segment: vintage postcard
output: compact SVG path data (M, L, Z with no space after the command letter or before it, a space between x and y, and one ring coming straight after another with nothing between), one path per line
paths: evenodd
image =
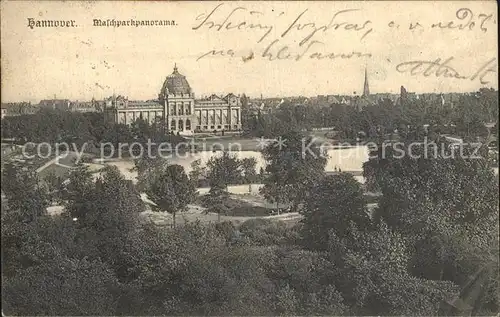
M246 316L378 316L495 315L499 314L498 43L497 3L493 1L171 1L1 1L1 174L2 314L9 316L176 316L181 315Z

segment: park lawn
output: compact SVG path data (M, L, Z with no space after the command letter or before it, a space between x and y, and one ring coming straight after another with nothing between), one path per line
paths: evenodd
M70 152L67 156L59 158L57 163L53 163L44 169L39 172L39 174L42 179L51 173L54 173L57 177L61 177L62 179L66 179L69 175L72 168L76 166L76 156L74 153ZM97 164L92 164L84 163L88 165L91 172L95 172L104 166L103 165Z
M245 151L259 151L261 150L258 145L259 144L257 139L238 136L232 136L230 137L210 138L205 140L204 138L195 138L195 143L197 144L198 150L203 151L222 150Z
M261 205L256 204L255 202L249 201L245 199L240 199L239 195L232 195L224 201L224 211L222 215L234 217L258 217L267 216L271 214L271 209ZM211 210L213 206L210 205L205 199L201 198L201 202L203 207L207 208L209 212L218 212L218 210Z
M221 214L221 221L231 221L236 223L244 221L254 217L262 217L270 215L271 209L248 201L239 199L239 195L232 195L225 201L226 212ZM188 205L188 211L186 212L178 213L176 217L176 224L181 225L190 222L199 221L203 223L215 223L219 221L218 214L209 209L211 206L204 202L204 198L199 196L193 205ZM148 220L159 226L169 226L173 223L171 214L164 212L145 211L145 212L141 213L146 221Z
M59 158L58 163L54 163L45 168L39 172L39 176L43 179L44 178L48 175L52 173L54 173L57 177L61 177L62 179L66 179L69 175L71 168L75 166L74 156L70 155L67 155L69 156Z
M261 217L270 215L270 209L264 207L247 204L248 205L238 206L233 208L229 210L224 214L225 216L244 217Z
M58 177L64 179L68 178L71 170L72 169L65 166L62 166L54 163L49 166L41 171L39 173L40 178L43 179L52 173L53 173Z

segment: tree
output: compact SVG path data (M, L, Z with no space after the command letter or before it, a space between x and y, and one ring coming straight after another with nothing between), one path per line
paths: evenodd
M148 196L157 206L155 209L159 211L165 211L172 214L173 218L173 226L175 227L176 214L186 210L188 204L194 200L196 196L196 189L194 185L190 180L186 174L183 167L179 165L169 165L163 173L157 177L151 185L146 191Z
M115 298L116 292L119 288L116 278L110 268L100 260L93 260L90 252L86 254L87 258L80 255L75 242L77 231L72 220L64 215L42 216L28 223L13 217L9 210L2 205L2 304L3 312L14 315L55 315L59 314L70 315L78 315L107 313L113 315L116 305Z
M36 233L37 222L40 217L44 217L42 213L34 213L35 217L32 216L32 211L27 214L21 210L10 208L6 201L2 199L1 218L1 229L2 246L1 250L2 258L2 277L8 277L13 276L24 269L37 263L37 258L34 254L33 249L33 244L36 244L39 240Z
M469 277L482 267L498 267L498 179L489 166L482 151L483 158L470 156L473 150L462 144L461 152L445 143L439 143L437 152L421 147L413 147L413 157L405 152L403 157L396 157L390 148L385 150L385 156L379 151L379 155L365 164L365 172L372 177L383 194L375 211L375 221L385 221L393 231L406 234L414 250L412 257L412 275L435 280L448 280L464 286ZM480 302L490 310L498 309L498 297L485 295ZM492 289L499 289L492 274L483 285L484 294L490 294Z
M197 188L199 186L199 182L202 177L205 177L206 169L206 168L201 166L201 161L199 158L191 163L191 170L189 174L190 179Z
M72 173L73 182L68 191L68 211L80 216L74 222L68 212L56 216L41 215L28 221L15 216L9 208L2 208L2 229L3 255L10 260L5 263L7 265L3 288L3 302L10 313L25 315L40 314L63 314L67 315L84 314L114 314L116 305L114 292L120 288L117 279L127 275L122 271L129 269L124 253L126 245L132 245L127 237L136 230L138 211L130 191L122 191L127 185L116 168L106 168L103 172L104 177L95 184L85 176L85 169ZM78 194L83 199L76 200Z
M102 314L115 315L116 303L115 291L119 288L118 281L111 270L105 264L98 260L76 259L69 258L62 255L57 255L41 265L29 268L24 273L5 280L2 286L2 295L3 310L7 315L98 315Z
M250 243L261 246L286 245L295 245L299 239L298 234L298 230L295 228L289 228L284 222L261 218L254 218L245 221L238 227L244 237L249 240Z
M135 264L130 255L135 247L135 239L140 221L140 212L145 211L145 206L131 181L126 180L116 166L106 166L89 189L85 188L81 193L82 198L77 205L70 204L67 211L71 213L71 218L76 218L74 222L78 230L75 240L75 248L81 252L80 256L98 257L108 264L121 282L131 280L135 274Z
M228 189L228 185L240 183L242 177L241 166L241 161L225 150L220 157L213 157L208 161L207 166L208 182L209 180L210 189L209 193L205 199L207 204L212 207L208 210L217 213L219 222L220 222L220 215L227 212L225 203L229 197Z
M415 221L415 212L409 212L408 200L419 202L423 204L428 202L436 207L445 208L440 215L457 224L476 223L482 219L487 219L497 213L498 195L492 195L490 189L498 187L498 181L489 166L485 157L480 157L484 152L479 152L473 157L473 149L464 144L461 150L449 146L445 141L438 143L435 147L413 146L412 152L397 153L390 147L382 151L382 146L379 147L379 156L365 163L364 168L367 175L374 178L382 192L383 197L380 203L379 214L391 227L404 227L409 230L420 230ZM422 215L422 221L426 220L428 215Z
M231 155L228 151L224 151L221 156L217 157L215 156L211 157L207 164L207 171L210 187L224 188L227 192L227 188L229 184L236 184L240 183L241 179L241 168L240 170L241 162L235 156Z
M61 178L57 176L54 172L50 172L45 176L44 180L47 185L51 202L58 201L61 196L61 191L63 186Z
M308 188L324 176L324 170L326 163L326 155L318 145L313 143L313 141L310 137L306 138L300 132L290 132L268 146L263 150L263 155L268 164L266 167L267 176L264 181L264 186L261 191L265 198L272 202L276 202L277 205L284 203L291 203L293 210L298 210L299 204L303 202ZM280 144L279 140L286 144Z
M168 165L168 161L160 157L150 157L149 155L145 155L142 157L134 160L134 166L131 170L137 172L137 188L141 191L146 191L154 182L156 177L164 172Z
M218 222L222 221L221 220L221 214L225 214L228 212L228 208L226 207L226 203L229 198L229 194L226 188L220 186L220 185L216 183L211 185L209 192L204 198L204 204L209 207L206 212L213 212L217 213L218 217Z
M72 218L77 218L85 217L87 211L87 207L90 202L93 202L94 197L93 196L95 190L95 186L93 177L87 166L82 164L79 164L70 172L69 181L65 187L62 194L62 198L65 202L65 210L70 214Z
M142 118L138 118L138 119L133 122L132 121L131 127L130 129L132 134L136 140L138 142L142 144L146 144L148 139L151 139L153 134L151 130L151 127L147 121Z
M274 310L278 313L285 313L295 315L313 315L317 314L326 315L343 315L347 313L347 308L344 302L343 296L337 290L332 278L336 269L328 259L321 253L293 248L276 248L274 252L273 262L271 262L271 268L268 274L276 284L278 286L275 292L275 305Z
M124 124L114 124L106 130L103 136L103 141L111 143L114 149L114 154L118 156L118 150L120 150L120 144L130 144L134 141L134 137L131 131L130 132L130 127Z
M19 167L10 163L5 165L2 175L2 191L5 195L11 209L19 214L19 216L29 221L30 221L41 215L45 214L49 201L48 189L46 185L42 183L36 171L29 167Z
M402 234L391 230L384 223L380 223L373 231L359 232L354 224L346 236L342 238L331 232L329 246L329 255L336 268L334 275L335 282L346 301L353 309L353 313L357 315L375 314L380 315L436 315L441 301L458 293L458 287L454 283L442 281L435 281L417 278L413 277L409 272L411 260L411 245L406 237Z
M125 179L116 166L106 166L101 172L95 183L95 190L97 206L92 210L96 215L89 214L84 216L90 221L88 224L92 224L93 228L108 228L113 227L118 230L125 232L134 230L138 223L139 212L144 210L144 205L137 190L136 190L131 181Z
M344 237L351 228L349 224L354 223L358 229L362 231L369 230L371 222L367 212L361 184L350 174L343 173L333 176L328 176L323 179L315 186L308 193L303 211L304 218L302 221L303 225L302 232L304 242L309 248L319 250L327 250L329 234L332 229L338 237Z
M243 175L243 182L246 183L253 183L255 182L257 177L256 170L256 166L257 162L255 158L251 157L252 158L245 158L241 160L241 167Z
M17 140L26 142L29 141L38 143L43 142L53 143L58 142L74 143L80 146L85 142L93 141L102 142L105 131L110 128L105 122L103 113L81 113L55 109L42 109L35 114L7 117L2 120L2 135L5 137L11 137Z

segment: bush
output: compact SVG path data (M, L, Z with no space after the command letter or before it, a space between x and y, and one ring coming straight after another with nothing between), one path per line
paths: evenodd
M230 240L233 236L235 231L235 227L232 222L228 221L223 221L225 222L216 223L215 226L216 231L223 237L227 240Z
M26 269L23 273L10 278L5 279L2 288L4 313L16 315L114 315L116 306L116 298L114 292L118 290L119 284L111 269L99 260L93 260L69 258L65 256L56 255L54 259Z
M216 207L208 194L200 199L203 207L208 208L208 212L222 213L223 215L232 216L249 217L266 216L270 214L270 210L264 207L259 206L255 206L247 202L236 199L230 197L226 198L219 204Z
M93 163L93 156L87 154L83 154L80 159L81 162L84 163Z
M226 213L227 216L256 217L266 216L269 215L270 210L264 207L258 206L241 206L228 210Z
M297 230L290 229L284 222L274 220L259 218L248 220L242 223L239 228L242 234L252 242L258 245L290 244L296 242L298 238L298 234Z

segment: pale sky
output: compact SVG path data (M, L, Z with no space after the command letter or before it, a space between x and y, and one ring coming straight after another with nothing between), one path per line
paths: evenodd
M1 40L2 102L63 98L78 100L102 99L115 93L139 100L156 99L164 80L176 62L180 72L186 76L197 97L211 94L244 93L250 96L314 96L320 94L360 94L363 88L364 70L367 66L371 92L398 92L402 84L411 92L452 92L475 91L482 87L497 87L497 73L487 72L482 79L488 84L480 84L481 71L498 68L496 2L435 1L423 2L394 1L390 2L187 2L65 2L49 1L43 2L1 1ZM446 65L467 79L445 78L434 71L428 76L397 72L398 64L415 61L434 61L439 58L443 62L451 57ZM142 20L175 20L176 26L121 26L117 28L93 26L93 19ZM75 28L28 28L28 17L37 20L74 20ZM266 47L276 41L268 51L274 58L283 46L282 56L293 58L307 50L299 59L272 60L263 57ZM362 57L318 59L319 54L351 54L358 51ZM432 24L450 25L464 24L462 28L431 28ZM197 59L212 50L223 50L225 56L211 55ZM313 30L312 23L319 29L309 40L304 40ZM223 25L220 31L209 27L210 23ZM409 23L421 23L413 31L409 30ZM226 29L243 23L241 29ZM243 61L253 51L253 59ZM330 23L326 31L320 27ZM296 19L295 25L285 32Z

